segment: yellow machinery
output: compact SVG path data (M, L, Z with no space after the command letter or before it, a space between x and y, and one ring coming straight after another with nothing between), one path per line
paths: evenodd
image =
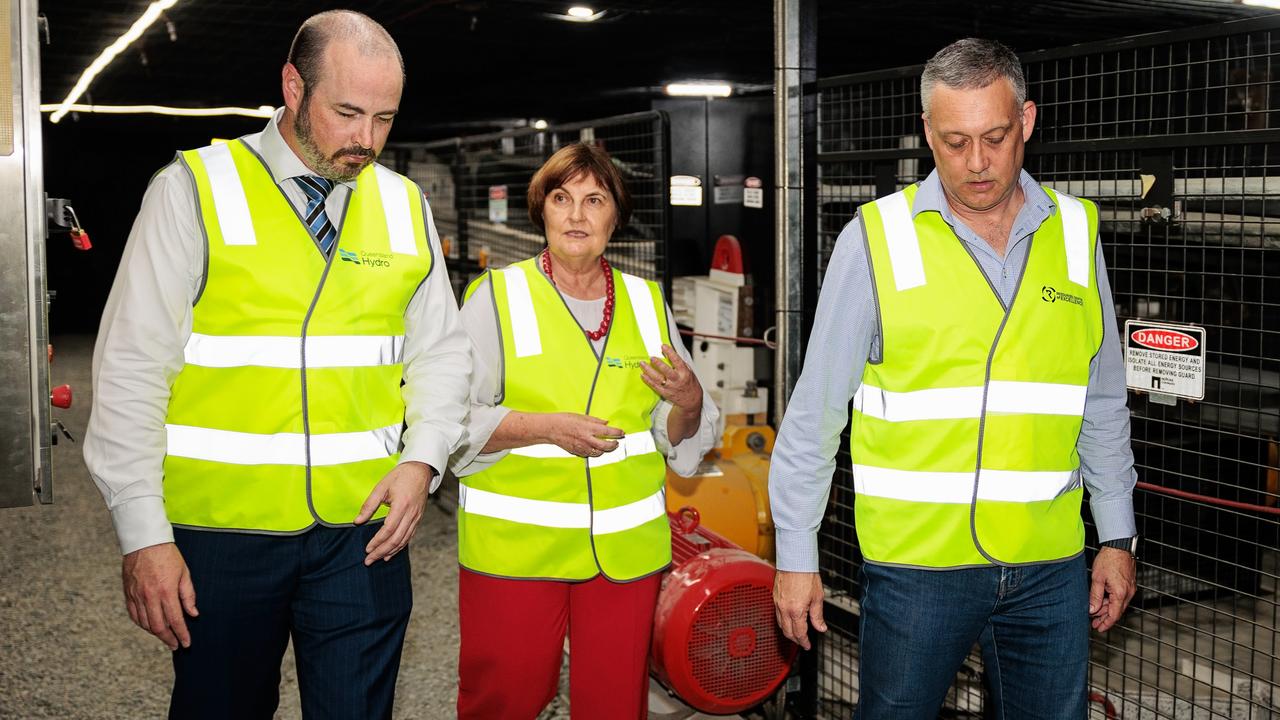
M708 453L696 475L687 479L667 470L667 510L674 512L685 506L696 507L701 517L701 523L746 550L769 562L774 562L774 528L769 507L768 490L768 476L770 457L775 437L775 431L769 425L749 423L756 415L727 415L722 447Z
M745 274L740 243L730 234L718 238L708 276L676 278L672 303L677 318L694 329L685 333L694 336L692 355L695 372L722 413L724 428L720 446L707 455L695 476L686 479L667 471L667 509L673 513L689 505L697 508L703 525L768 562L774 562L774 530L768 500L768 471L776 432L765 423L769 390L759 387L755 374L757 354L764 352L761 340L750 338L754 322L754 305Z

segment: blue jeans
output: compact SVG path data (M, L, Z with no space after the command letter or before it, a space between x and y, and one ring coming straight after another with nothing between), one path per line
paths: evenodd
M357 528L316 527L298 536L274 536L174 529L175 540L190 570L200 616L187 619L192 645L172 653L175 676L169 715L170 719L271 719L278 705L281 661L290 637L293 641L302 713L307 718L364 720L390 717L403 640L412 603L408 550L365 568L365 545L381 526L381 522Z
M1083 556L1059 563L1018 567L989 567L938 571L864 564L860 627L860 696L856 720L934 720L959 668L976 641L980 645L990 693L987 717L1003 720L1081 720L1086 717L1089 626L1087 580Z

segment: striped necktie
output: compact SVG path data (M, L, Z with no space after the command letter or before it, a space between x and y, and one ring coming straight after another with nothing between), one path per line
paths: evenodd
M306 195L308 202L305 212L305 222L318 242L322 250L326 255L330 252L336 238L337 232L327 215L325 208L325 200L334 187L334 181L314 175L305 175L293 178Z

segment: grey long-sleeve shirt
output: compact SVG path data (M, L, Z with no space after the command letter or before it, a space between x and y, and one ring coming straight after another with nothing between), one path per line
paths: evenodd
M167 445L165 424L171 385L184 364L184 347L191 333L193 305L204 282L206 248L191 177L177 161L156 174L145 193L101 320L92 367L93 402L83 452L90 474L108 504L123 553L173 540L163 501L163 462ZM442 472L450 455L463 443L469 391L470 351L466 335L462 332L436 229L429 216L427 226L433 254L433 270L406 307L402 394L407 408L401 461L421 461ZM283 112L277 112L262 132L242 138L263 159L280 189L301 214L308 198L291 178L311 173L284 140L276 126ZM326 212L334 225L339 227L355 182L338 183L326 202Z
M488 280L484 280L461 309L462 322L472 343L475 363L472 376L472 394L467 443L451 460L451 468L460 476L470 475L489 468L508 454L507 450L480 454L481 449L510 410L499 404L502 391L503 357ZM652 431L657 448L666 455L669 465L676 473L687 477L695 472L703 456L715 446L719 410L708 394L704 384L702 413L697 434L672 446L667 433L667 423L672 404L660 400L652 414ZM604 298L583 300L561 295L581 327L597 328L603 318ZM692 368L692 360L682 342L677 341L672 345L682 360ZM603 350L605 337L591 342L597 353ZM676 324L669 308L665 308L668 318L668 327L674 330Z
M880 357L879 320L861 226L856 218L840 233L826 272L801 375L789 403L773 451L769 482L771 506L776 529L777 569L810 573L818 570L818 531L826 508L842 431L849 422L849 403L860 384L867 360ZM1077 444L1083 478L1101 541L1136 535L1131 493L1136 481L1130 440L1125 373L1112 296L1100 246L1097 252L1097 282L1102 304L1104 337L1098 354L1091 360L1082 429ZM952 214L936 171L922 182L914 200L913 214L936 210L965 244L1006 305L1011 302L1035 231L1057 210L1055 204L1025 170L1019 179L1026 199L1012 227L1004 258Z

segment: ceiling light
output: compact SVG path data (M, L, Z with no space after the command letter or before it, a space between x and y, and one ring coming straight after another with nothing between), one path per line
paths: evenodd
M547 129L548 125L547 121L543 119L538 119L533 122L532 125L535 129L539 130L543 130Z
M1255 6L1276 9L1280 9L1280 0L1241 0L1242 4L1250 6Z
M235 107L186 108L151 105L107 105L73 104L69 105L57 104L43 104L40 108L42 112L63 112L65 106L65 112L111 114L154 114L185 117L206 117L234 115L257 118L268 118L273 116L274 108L264 105L257 108Z
M564 19L577 22L592 22L601 18L605 15L605 11L601 11L597 12L591 8L586 6L573 6L568 9L565 14Z
M133 24L128 30L102 52L84 71L70 92L50 118L51 123L57 123L69 112L71 107L88 88L93 79L122 52L140 37L142 33L160 17L163 11L174 6L179 0L155 0Z
M684 83L670 83L665 86L666 95L673 96L712 97L729 97L732 93L732 85L725 83L703 82L688 82Z

